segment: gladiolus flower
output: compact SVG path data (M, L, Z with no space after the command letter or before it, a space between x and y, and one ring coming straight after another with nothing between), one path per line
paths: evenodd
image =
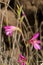
M36 50L40 50L41 48L41 46L39 45L41 42L42 41L38 40L37 39L39 35L39 33L34 34L33 36L29 41L34 47Z
M19 56L18 62L22 65L26 65L26 63L27 59L21 54Z
M4 26L5 31L6 35L8 35L12 36L12 33L16 30L20 31L21 32L22 32L21 29L17 28L19 27L11 26Z

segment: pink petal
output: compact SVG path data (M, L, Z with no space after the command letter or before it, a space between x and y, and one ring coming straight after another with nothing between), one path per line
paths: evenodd
M21 54L20 57L23 58L25 57Z
M35 40L37 37L38 39L39 33L37 33L35 34L34 35L31 40Z
M9 33L10 36L12 36L12 33Z
M26 61L27 59L23 56L21 55L23 54L20 54L20 58Z
M9 32L6 32L6 35L9 35Z
M11 29L7 29L4 31L8 32L12 32L12 30Z
M5 30L6 34L7 32L12 33L12 31L10 30Z
M10 26L11 29L16 29L16 27L14 26Z
M12 32L7 31L6 34L7 35L8 35L12 36Z
M10 26L4 26L4 29L10 29Z
M37 51L39 49L40 50L41 49L40 45L39 45L35 43L34 46L34 47Z
M4 27L6 34L7 35L8 35L12 36L12 32L17 28L14 26L4 26Z
M22 62L21 65L26 65L25 62Z
M4 26L4 29L8 29L17 28L15 26Z
M37 40L37 43L40 44L42 42L39 40Z
M18 62L22 63L22 60L20 59L18 59Z

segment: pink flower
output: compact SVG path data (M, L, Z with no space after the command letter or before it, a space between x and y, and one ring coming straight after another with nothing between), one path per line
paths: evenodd
M16 30L22 31L17 27L13 26L6 26L4 28L7 36L8 35L12 36L12 33Z
M21 53L19 56L18 62L22 65L26 65L26 63L27 59L23 56L22 55Z
M34 47L36 50L40 50L41 48L39 44L42 42L39 40L37 40L37 39L39 35L39 33L34 34L33 36L29 41Z

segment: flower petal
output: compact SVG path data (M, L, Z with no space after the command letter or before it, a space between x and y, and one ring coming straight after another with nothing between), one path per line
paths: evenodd
M10 36L12 36L12 33L9 33Z
M21 59L26 61L27 60L24 56L23 57L21 53L20 56Z
M12 27L8 26L4 26L4 29L10 29Z
M31 40L35 40L37 37L38 39L39 33L37 33L35 34L34 35Z
M6 29L5 32L12 32L12 30L10 29Z
M18 62L21 63L22 63L22 61L19 57Z
M37 43L40 44L42 42L39 40L37 40Z
M40 49L39 50L41 49L40 45L39 45L35 43L34 45L33 45L36 50Z
M21 65L26 65L25 62L22 62Z
M6 35L9 35L9 32L6 32Z
M4 29L13 29L17 27L14 26L4 26Z

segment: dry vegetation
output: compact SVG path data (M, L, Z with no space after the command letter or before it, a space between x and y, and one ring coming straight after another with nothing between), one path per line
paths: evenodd
M28 60L29 58L28 62L29 60L29 65L40 65L43 61L43 0L0 0L0 65L19 65L19 63L17 61L20 53L22 53L25 57L26 55L26 48L25 43L28 43L26 42L28 38L29 39L30 39L34 33L39 32L40 32L40 36L39 39L41 40L41 44L42 48L40 51L38 51L34 49L33 50L33 46L29 44L27 48L28 50ZM23 35L20 33L16 31L15 31L13 36L11 37L6 36L5 32L3 28L3 26L5 26L6 25L12 25L20 27L23 33ZM17 15L17 4L20 6L24 5L23 6L22 13L25 13L25 17L22 23L20 22L19 21ZM13 1L13 4L9 2L12 1ZM2 5L3 3L3 7ZM14 6L12 5L14 4ZM12 7L13 6L13 9Z

